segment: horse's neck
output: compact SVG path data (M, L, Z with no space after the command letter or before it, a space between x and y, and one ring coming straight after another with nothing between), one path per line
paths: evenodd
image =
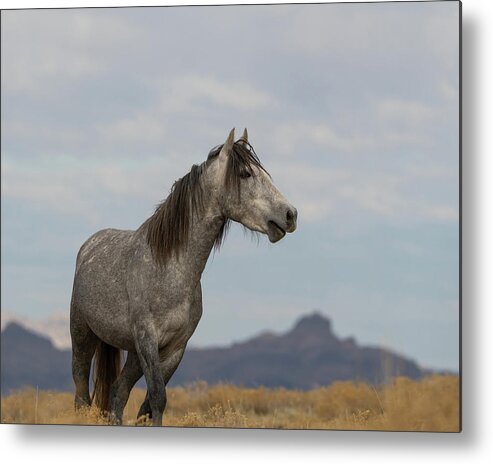
M223 226L224 219L221 215L206 209L206 213L196 214L191 225L189 236L188 245L183 249L177 262L178 267L185 273L191 281L199 281L215 242Z
M179 256L173 253L163 268L156 261L155 266L157 271L156 275L168 281L170 279L180 286L184 285L188 288L195 288L200 280L201 276L216 240L223 227L225 219L211 195L205 194L203 207L193 213L189 230L188 241L185 247L179 251ZM136 231L138 239L142 243L146 243L146 230L147 224L145 221L140 228ZM148 248L147 243L144 247Z

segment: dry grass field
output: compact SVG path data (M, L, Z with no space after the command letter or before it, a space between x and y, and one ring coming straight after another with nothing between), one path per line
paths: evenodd
M459 379L455 376L432 376L416 382L400 376L387 385L377 389L365 383L339 382L327 387L306 391L261 388L251 389L228 385L208 386L203 382L186 387L168 388L168 403L164 422L165 426L300 429L336 429L458 432L459 428ZM74 424L91 424L104 425L108 423L95 408L77 413L73 412L73 394L27 388L1 399L1 423ZM125 425L150 425L148 420L135 421L135 416L146 392L138 389L132 393L125 411L124 421Z

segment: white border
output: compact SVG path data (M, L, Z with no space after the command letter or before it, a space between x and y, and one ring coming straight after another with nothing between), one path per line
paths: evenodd
M330 461L337 463L415 463L417 459L426 463L486 463L493 457L492 437L493 409L492 354L493 301L492 297L493 255L492 251L493 223L491 215L493 208L489 200L493 198L493 148L491 142L493 101L491 97L493 32L491 0L463 0L463 269L463 331L464 417L462 434L379 433L371 432L302 432L280 431L183 429L147 429L53 426L0 426L0 455L4 462L61 463L99 463L150 462L179 463L198 462L202 464L223 462L250 463L264 462L290 464ZM202 2L164 1L92 2L0 0L0 8L150 5L177 4L221 4L227 1Z

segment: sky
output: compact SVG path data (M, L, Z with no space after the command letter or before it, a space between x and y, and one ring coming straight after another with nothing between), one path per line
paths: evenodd
M94 9L2 12L1 300L2 320L6 314L33 323L68 317L76 254L80 246L93 232L107 227L135 229L151 215L156 204L167 196L173 181L187 173L192 165L204 161L211 147L223 143L232 127L248 127L250 141L279 189L298 210L298 230L275 245L264 236L254 241L238 226L233 227L222 250L210 258L202 278L204 313L190 346L226 345L266 330L284 332L300 317L315 310L331 318L337 336L355 336L359 343L385 346L414 359L425 367L459 370L459 7L457 2L403 3Z

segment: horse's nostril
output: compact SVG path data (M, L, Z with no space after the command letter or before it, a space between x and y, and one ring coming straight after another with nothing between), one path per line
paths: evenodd
M295 214L292 212L294 211L288 210L286 214L287 222L290 223L294 220Z

